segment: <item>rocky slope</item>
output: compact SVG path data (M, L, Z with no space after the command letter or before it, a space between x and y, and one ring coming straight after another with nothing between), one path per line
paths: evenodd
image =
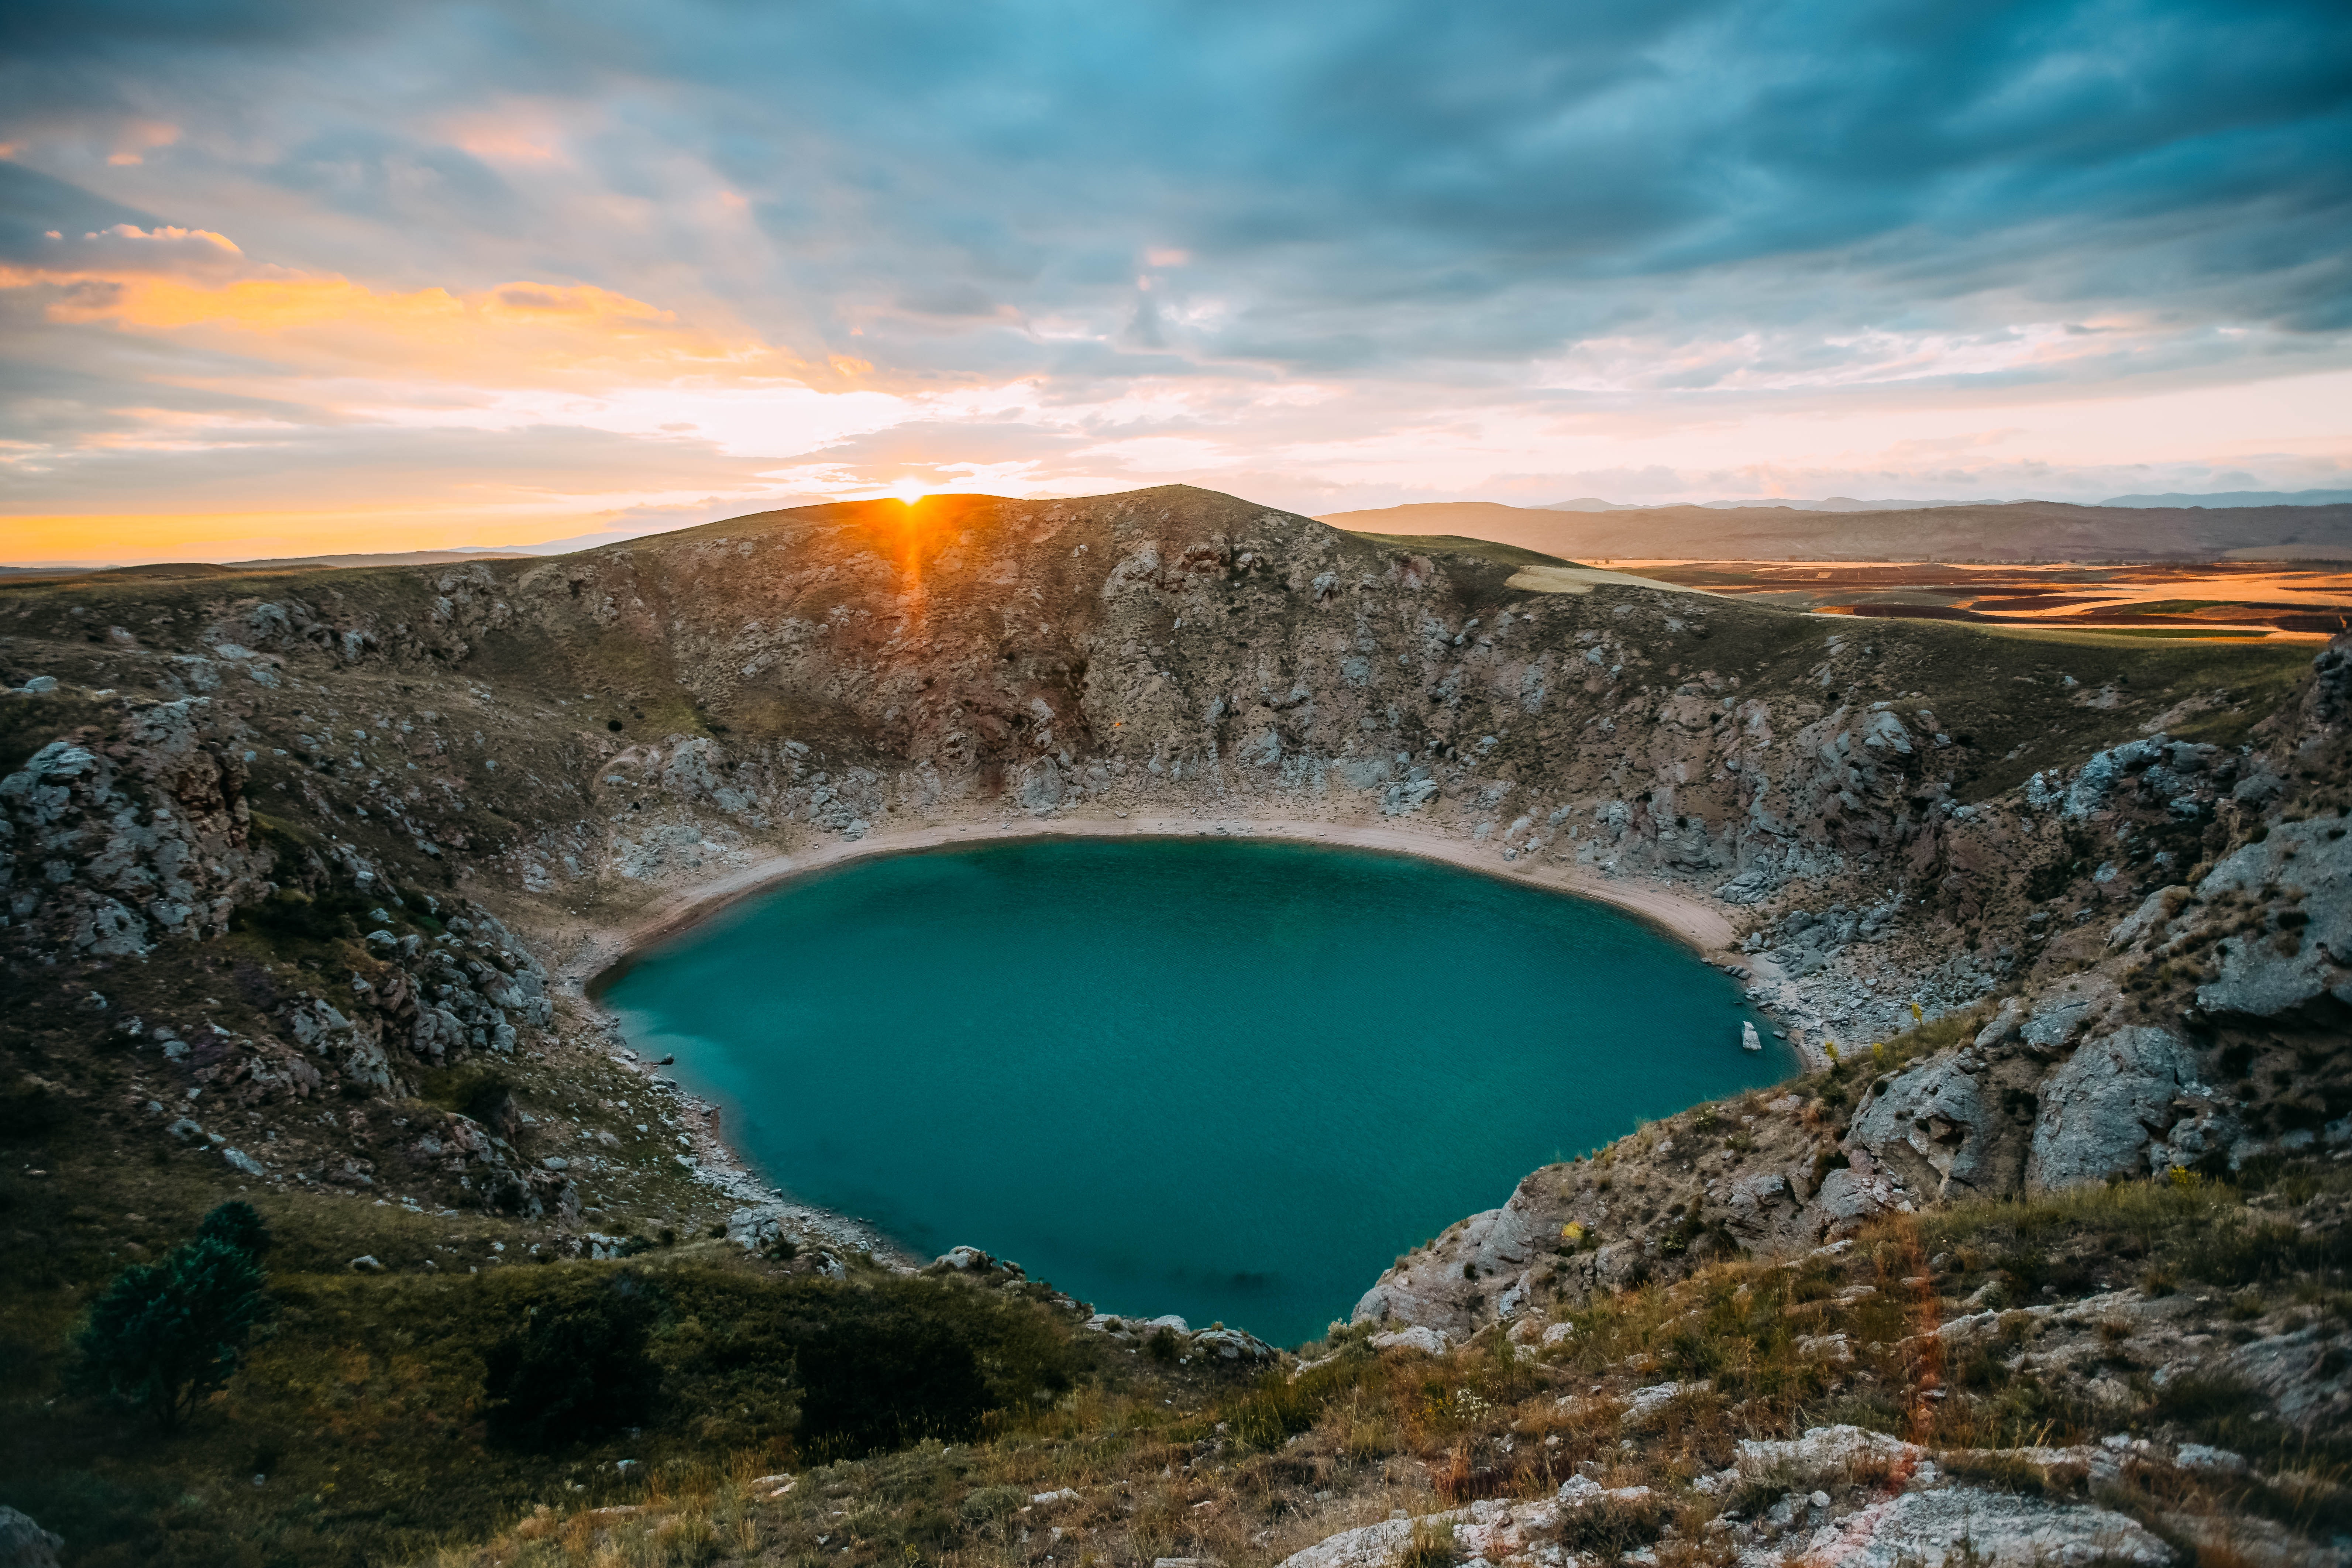
M1580 570L1519 551L1393 546L1181 486L1074 502L944 498L771 513L550 561L11 590L0 601L0 822L16 1213L64 1217L51 1170L95 1193L128 1158L298 1205L381 1205L430 1221L367 1254L395 1272L530 1255L599 1256L731 1220L741 1240L795 1244L786 1271L838 1275L882 1239L776 1199L728 1167L713 1116L630 1056L581 991L616 939L684 894L787 856L940 825L1027 831L1141 816L1234 826L1379 824L1478 863L1677 893L1730 919L1738 964L1817 1070L1782 1092L1692 1115L1522 1183L1508 1203L1402 1258L1355 1310L1369 1330L1423 1329L1430 1343L1542 1334L1591 1304L1752 1257L1794 1257L1940 1205L2326 1153L2346 1138L2347 978L2346 651L2038 641L1921 622L1854 627ZM2316 1387L2339 1390L2344 1367L2320 1349ZM129 1240L93 1216L83 1251Z

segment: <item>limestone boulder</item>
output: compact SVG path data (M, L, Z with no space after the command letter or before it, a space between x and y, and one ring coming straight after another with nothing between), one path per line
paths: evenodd
M1428 1326L1465 1339L1482 1322L1482 1308L1491 1295L1508 1290L1557 1228L1539 1216L1540 1200L1523 1184L1506 1205L1475 1215L1442 1236L1430 1247L1389 1270L1355 1305L1350 1321Z
M1829 1172L1803 1212L1808 1237L1835 1241L1851 1236L1870 1220L1891 1212L1910 1212L1914 1206L1887 1173L1879 1168L1866 1148L1856 1148L1849 1152L1850 1165Z
M1878 1162L1931 1175L1937 1196L1982 1190L1990 1178L1990 1110L1979 1081L1959 1062L1949 1058L1914 1067L1895 1076L1884 1092L1870 1095L1848 1131L1848 1143L1867 1148Z
M1213 1327L1192 1336L1196 1353L1213 1356L1226 1361L1261 1362L1275 1359L1279 1353L1264 1342L1244 1331Z
M2352 1370L2334 1350L2331 1335L2323 1325L2308 1325L2260 1338L2235 1349L2221 1363L2228 1374L2263 1394L2283 1421L2306 1430L2342 1430L2352 1415Z
M2352 1006L2352 822L2341 817L2317 817L2274 826L2261 843L2245 845L2221 862L2198 888L2199 896L2209 901L2225 893L2250 897L2267 906L2263 930L2229 936L2217 946L2222 973L2199 987L2198 1003L2209 1013L2263 1018Z
M2200 1095L2195 1055L2188 1043L2168 1030L2151 1026L2129 1026L2087 1042L2044 1080L2026 1170L2027 1186L2039 1192L2146 1173L2150 1146L2180 1119L2173 1102L2185 1094Z
M1729 1211L1725 1223L1736 1237L1749 1246L1777 1249L1778 1245L1796 1240L1794 1222L1802 1206L1788 1176L1778 1171L1755 1173L1732 1184L1724 1195Z
M0 1505L0 1568L58 1568L58 1554L65 1543L62 1537L41 1527L33 1518L10 1506Z
M1869 1506L1816 1532L1809 1543L1785 1559L1823 1568L2059 1568L2063 1565L2134 1565L2155 1568L2176 1562L2175 1551L2137 1521L2111 1510L1962 1487L1908 1492Z
M2113 993L2100 978L2089 976L2073 988L2051 994L2036 1003L2018 1032L2026 1046L2039 1056L2053 1057L2063 1051L2092 1018L2104 1010Z
M1794 1486L1812 1487L1827 1480L1842 1480L1861 1467L1874 1464L1881 1468L1916 1465L1927 1451L1893 1436L1848 1425L1810 1428L1794 1439L1744 1439L1737 1442L1738 1468L1743 1476L1779 1478Z

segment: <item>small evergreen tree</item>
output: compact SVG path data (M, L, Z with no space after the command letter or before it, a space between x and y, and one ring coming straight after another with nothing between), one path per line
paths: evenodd
M197 1237L219 1239L257 1261L271 1247L273 1238L261 1216L252 1205L243 1200L232 1200L215 1206L200 1223Z
M152 1415L166 1430L177 1426L206 1395L226 1384L265 1309L264 1275L250 1253L216 1236L202 1236L173 1249L154 1265L134 1265L121 1272L96 1303L76 1341L76 1382L83 1388Z

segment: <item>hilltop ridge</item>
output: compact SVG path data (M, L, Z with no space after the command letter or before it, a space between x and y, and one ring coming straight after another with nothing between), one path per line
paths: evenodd
M298 1313L217 1417L226 1442L273 1441L274 1488L224 1489L188 1537L224 1560L239 1531L303 1531L298 1558L340 1550L304 1510L335 1475L351 1530L401 1555L492 1533L525 1500L646 1503L619 1459L713 1468L713 1450L843 1459L803 1493L709 1481L759 1551L816 1552L833 1487L860 1498L856 1563L965 1548L1043 1563L1015 1510L1055 1510L1122 1563L1183 1546L1259 1565L1412 1505L1549 1493L1580 1474L1672 1500L1680 1539L1761 1542L1756 1494L1694 1490L1752 1441L1792 1442L1828 1405L1942 1448L2024 1445L1993 1381L1955 1384L1939 1426L1914 1362L1836 1278L1939 1323L2025 1304L2077 1313L2086 1350L2035 1375L2068 1444L2124 1422L2169 1446L2210 1430L2159 1395L2099 1388L2100 1321L2163 1322L2168 1348L2133 1375L2222 1379L2314 1453L2350 1398L2339 1353L2346 1058L2349 657L2330 647L2055 646L1948 623L1829 621L1444 538L1370 539L1234 497L1175 486L1067 501L959 496L790 509L541 560L19 587L0 606L0 817L5 821L11 1169L0 1187L36 1260L5 1287L19 1381L10 1469L38 1476L44 1524L138 1542L138 1503L97 1501L80 1479L120 1434L57 1394L74 1311L163 1216L246 1191L286 1237L277 1268ZM664 913L728 880L927 832L1123 831L1142 814L1203 831L1330 823L1573 889L1643 890L1706 910L1729 939L1715 949L1807 1054L1804 1079L1555 1165L1367 1281L1353 1323L1259 1385L1273 1353L1240 1333L1107 1320L980 1253L924 1266L848 1218L811 1210L733 1166L716 1120L619 1041L585 984ZM503 1455L472 1426L485 1354L520 1306L625 1277L670 1301L661 1352L676 1390L736 1389L707 1324L783 1297L858 1369L868 1306L1035 1381L972 1384L954 1432L1007 1438L960 1461L933 1445L861 1458L813 1339L761 1343L759 1397L694 1394L632 1438L561 1462ZM2052 1226L2148 1182L2197 1190L2207 1231L2277 1201L2297 1237L2250 1309L2260 1354L2218 1334L2227 1304L1983 1251L1906 1252L1971 1203L2042 1205ZM1798 1384L1751 1384L1723 1337L1674 1338L1696 1290L1779 1301L1774 1279L1811 1281L1757 1342ZM1091 1415L1117 1405L1138 1469L1112 1489L1045 1502ZM1916 1494L1846 1473L1822 1526ZM194 1488L196 1450L165 1445L139 1461L150 1489ZM1859 1360L1785 1363L1804 1316ZM1618 1550L1664 1539L1664 1500L1632 1509ZM1616 1445L1652 1418L1675 1424L1654 1467ZM344 1423L334 1364L379 1414ZM2277 1446L2256 1457L2275 1489L2298 1461ZM892 1502L895 1475L955 1513Z

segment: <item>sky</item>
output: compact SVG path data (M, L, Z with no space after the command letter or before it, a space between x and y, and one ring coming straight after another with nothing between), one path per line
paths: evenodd
M1194 482L1307 513L1437 500L1664 501L1743 496L2008 498L2352 487L2352 6L2254 0L1641 0L1637 3L940 3L85 0L0 12L0 561L145 561L488 545L661 528L907 487L1044 497Z

